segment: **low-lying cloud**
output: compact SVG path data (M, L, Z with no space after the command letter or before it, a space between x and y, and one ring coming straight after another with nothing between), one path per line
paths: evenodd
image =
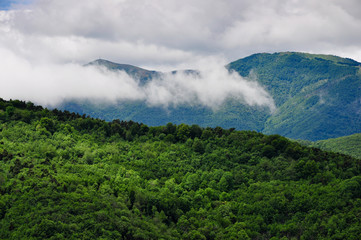
M145 85L143 89L145 94L147 103L151 105L160 105L165 107L183 105L202 105L217 110L227 99L235 99L241 103L253 106L267 106L272 112L275 108L272 97L255 81L250 81L243 78L235 72L229 73L227 69L221 65L213 63L198 69L199 73L189 73L180 71L176 74L168 73L162 77L154 80Z
M244 79L234 72L229 73L222 62L212 59L198 63L198 73L189 73L181 71L163 74L158 78L150 80L144 85L139 84L138 80L131 77L122 71L110 71L103 67L93 66L84 67L77 64L34 64L6 49L0 49L1 60L0 83L1 83L0 96L6 99L19 99L33 102L47 106L55 107L66 100L91 100L96 102L115 103L121 101L144 101L151 106L160 106L166 108L184 105L200 105L217 110L227 99L232 98L246 105L268 107L272 112L275 108L272 97L255 81L251 81Z

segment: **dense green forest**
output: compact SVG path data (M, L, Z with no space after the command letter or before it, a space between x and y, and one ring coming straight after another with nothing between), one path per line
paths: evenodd
M0 100L0 239L274 239L359 239L361 235L361 160L342 154L321 151L320 149L306 147L278 135L265 135L252 131L239 131L217 127L209 128L169 123L165 126L151 127L131 121L118 121L106 122L66 111L44 109L29 102Z
M272 134L276 133L291 138L315 141L344 136L361 132L360 102L361 94L361 64L351 59L329 55L325 55L290 52L282 52L271 54L263 53L250 56L233 62L228 65L229 69L236 71L242 76L248 76L252 77L268 90L274 99L278 108L275 114L270 115L264 123L262 132L266 134Z

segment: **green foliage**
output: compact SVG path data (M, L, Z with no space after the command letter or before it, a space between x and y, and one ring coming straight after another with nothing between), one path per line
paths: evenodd
M343 136L361 132L361 120L355 112L359 111L361 92L357 90L361 87L360 63L352 60L326 55L315 55L302 53L284 52L285 53L265 54L256 54L236 61L229 64L227 68L237 71L243 76L255 79L270 92L274 99L278 108L276 112L268 117L264 124L262 131L267 134L275 133L295 139L317 140Z
M303 146L278 135L267 136L257 132L228 130L218 127L205 129L198 126L178 125L171 123L161 127L149 127L143 124L116 120L107 122L64 111L50 110L19 101L5 101L0 98L0 106L2 110L12 107L13 114L18 114L15 119L7 114L0 122L0 239L358 239L361 234L360 212L361 208L361 161L348 156Z
M300 143L310 146L316 147L320 148L324 150L342 153L347 154L356 158L361 158L361 133L357 133L359 134L355 134L348 136L338 138L330 139L319 141L314 142L300 141Z
M197 138L195 138L193 143L192 146L194 151L199 153L202 154L203 154L205 150L204 143L200 140Z

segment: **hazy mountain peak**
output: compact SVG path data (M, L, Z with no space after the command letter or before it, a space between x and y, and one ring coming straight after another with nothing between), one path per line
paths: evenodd
M105 67L110 70L117 71L117 70L122 71L124 71L129 75L134 78L139 79L141 84L143 84L147 81L155 77L157 77L161 74L160 72L147 70L139 67L127 64L121 64L112 62L108 60L102 59L97 59L87 64L86 66L101 66Z

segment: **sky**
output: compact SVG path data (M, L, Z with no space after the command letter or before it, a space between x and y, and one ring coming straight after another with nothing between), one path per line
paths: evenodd
M13 1L9 0L4 0L0 1L0 10L7 10L11 8L11 5Z
M15 97L31 99L43 104L59 102L50 97L36 98L39 93L33 85L40 89L42 84L59 99L74 95L64 86L57 88L68 93L60 94L53 87L66 83L72 88L77 89L73 82L68 78L77 79L90 73L80 73L76 67L99 58L135 65L149 69L167 71L175 69L209 69L208 62L212 62L213 66L223 66L228 63L255 53L264 52L296 51L337 55L361 61L361 1L357 0L187 0L180 1L172 0L76 0L20 0L14 1L0 0L0 69L3 65L0 75L1 84L8 87L0 89L0 97L6 98ZM37 94L17 94L15 87L28 86L28 90ZM48 84L51 77L60 79L60 83ZM93 95L91 88L87 94ZM229 80L233 81L233 76L229 76ZM258 86L258 90L263 91L262 87ZM229 95L230 89L224 92ZM67 75L61 76L64 71ZM271 106L269 102L265 105Z
M22 5L29 4L33 1L31 0L1 0L0 3L0 10L9 10L18 6L18 5Z

